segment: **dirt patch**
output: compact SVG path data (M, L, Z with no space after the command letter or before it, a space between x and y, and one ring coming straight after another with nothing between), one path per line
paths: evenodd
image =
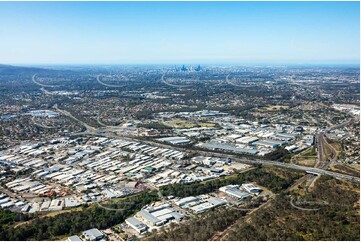
M341 173L350 175L359 177L360 176L360 172L359 171L352 168L345 164L335 164L331 166L331 170L334 171L339 172Z

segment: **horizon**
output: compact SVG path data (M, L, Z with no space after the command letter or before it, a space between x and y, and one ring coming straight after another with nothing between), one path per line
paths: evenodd
M0 28L3 43L0 47L0 63L15 65L118 65L126 64L137 65L173 65L177 63L199 64L274 65L360 65L360 28L359 21L360 15L359 2L185 2L0 2L0 22L6 24L6 28Z
M179 67L183 66L190 67L190 66L197 67L198 65L202 67L234 67L261 68L272 67L270 68L293 67L309 67L314 68L318 67L325 68L335 68L339 67L352 68L360 68L360 63L215 63L203 63L199 62L195 63L180 62L178 63L88 63L54 63L56 64L48 63L16 63L14 64L0 63L0 66L6 66L22 68L36 68L49 69L53 68L80 67L103 67L107 66L112 67L120 67L124 66L129 67L150 67L154 66L171 67Z

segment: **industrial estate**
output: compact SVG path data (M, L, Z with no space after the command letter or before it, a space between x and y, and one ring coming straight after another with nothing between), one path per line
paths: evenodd
M354 68L277 68L222 66L175 67L165 66L144 67L118 66L111 67L114 74L100 74L105 71L100 67L88 71L87 67L68 71L49 69L2 66L1 82L5 87L0 105L1 138L0 165L1 173L0 204L2 211L11 214L13 222L3 227L2 239L111 240L189 240L233 240L250 228L244 226L267 226L254 219L271 208L275 210L280 202L288 206L285 211L303 217L306 223L315 216L329 217L319 214L324 211L337 213L343 204L331 205L338 202L338 197L325 195L320 190L336 190L349 193L350 217L345 218L351 227L357 226L359 167L359 70ZM182 234L184 229L196 230L198 223L211 224L199 238L192 232ZM293 235L292 239L306 239L305 235ZM339 238L318 234L322 238L334 239ZM71 225L80 219L89 222ZM18 82L21 88L9 89ZM282 225L273 220L275 228ZM329 226L340 228L338 223Z

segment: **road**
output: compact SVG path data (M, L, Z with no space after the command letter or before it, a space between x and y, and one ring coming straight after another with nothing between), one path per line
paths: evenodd
M162 83L166 84L167 85L172 87L183 88L189 87L192 85L181 85L171 84L165 81L165 77L164 79L165 74L163 74L161 78Z
M336 161L337 152L333 146L328 143L326 139L325 134L331 131L331 130L338 129L353 123L355 121L353 117L352 119L351 119L340 124L334 125L326 129L317 134L316 139L317 146L318 160L314 168L318 168L322 169L327 170L334 161ZM331 158L329 157L325 154L326 146L330 148L332 151L333 155Z
M316 211L320 209L321 208L313 208L315 209L308 208L304 208L297 206L293 203L293 199L295 198L291 197L290 203L292 207L293 207L299 210L306 211Z
M50 85L39 83L39 82L35 80L35 78L37 74L34 74L32 77L32 81L36 84L42 87L60 87L57 85Z
M155 142L149 141L141 141L144 143L149 144L155 146L160 146L166 148L168 148L185 152L196 152L201 155L207 156L224 157L229 158L236 162L242 163L253 164L260 164L264 165L275 166L292 169L304 171L310 173L324 175L329 175L341 179L353 180L359 182L361 178L335 172L324 170L320 168L315 168L302 166L294 164L278 162L276 161L267 160L254 158L255 159L247 158L241 158L237 155L225 154L217 152L211 151L205 151L195 150L178 147L168 145L160 144Z
M298 170L313 174L320 175L328 175L340 179L344 179L356 182L360 182L360 178L335 172L325 170L320 168L300 166L295 164L285 163L274 161L255 158L240 158L238 155L226 154L213 151L204 151L185 148L162 144L156 142L150 141L145 141L140 139L121 136L115 134L105 133L106 129L103 129L104 133L96 132L90 132L82 133L80 134L94 135L112 138L120 138L129 141L135 142L140 142L151 145L180 151L185 152L196 152L200 155L206 156L210 156L228 158L232 159L235 162L250 164L256 165L259 164L267 166L274 166Z
M330 127L323 132L327 133L331 131L331 130L338 129L353 123L355 120L356 119L352 118L351 119L340 124L335 125Z
M118 135L113 132L115 131L114 127L110 127L109 129L105 128L99 130L95 128L90 126L76 118L70 113L67 111L59 109L55 104L54 108L58 111L77 121L83 125L87 128L87 132L78 133L78 135L94 135L112 138L119 138L130 141L136 141L155 146L186 152L196 152L201 155L206 156L211 156L229 158L235 162L258 165L259 164L269 166L274 166L304 171L305 172L318 175L328 175L340 179L344 179L356 182L360 182L360 177L356 177L335 172L325 170L320 168L315 168L302 166L294 164L285 163L274 161L255 158L241 158L237 155L230 154L226 154L213 151L205 151L197 150L174 146L163 144L158 143L153 141L147 141L137 138L131 138ZM342 127L354 121L352 119L341 124L331 127L323 132L327 132L333 129Z
M69 117L83 125L87 130L89 132L95 131L97 129L93 127L80 120L76 118L69 112L65 110L59 109L57 104L56 104L52 107L54 108L59 112Z
M124 85L120 85L108 84L101 81L100 78L101 75L97 75L96 79L98 83L99 83L104 86L115 88L123 87L126 85L122 84Z

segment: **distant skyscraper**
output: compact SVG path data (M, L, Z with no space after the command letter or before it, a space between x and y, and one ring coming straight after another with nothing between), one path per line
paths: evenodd
M184 66L186 65L183 65L181 69L181 71L185 71L184 72L189 70Z
M198 67L194 70L198 72L201 71L201 66L199 64Z

